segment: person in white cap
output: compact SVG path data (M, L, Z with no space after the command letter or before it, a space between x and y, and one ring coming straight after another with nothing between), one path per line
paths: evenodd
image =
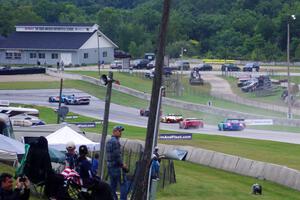
M75 150L76 148L75 143L73 141L69 141L66 145L66 147L67 153L65 154L66 158L65 157L66 163L66 167L70 168L71 169L75 169L77 160L78 158L78 156Z

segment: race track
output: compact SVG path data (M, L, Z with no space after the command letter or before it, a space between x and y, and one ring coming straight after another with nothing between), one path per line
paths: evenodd
M268 131L262 130L246 129L242 131L230 131L222 132L217 130L217 126L207 125L205 124L204 128L196 129L192 129L184 130L179 128L178 124L168 124L160 123L160 129L161 129L179 132L187 132L201 134L221 135L226 136L256 139L277 141L291 143L300 144L300 134L296 133L284 132ZM58 108L58 103L48 103L48 96L59 96L59 89L43 89L41 90L0 90L0 100L8 100L12 103L32 104L37 105L46 106L54 108ZM148 118L139 116L139 109L132 108L111 103L109 116L109 120L114 122L132 125L142 127L146 127ZM68 105L69 111L98 119L102 119L104 111L104 102L93 96L92 95L90 105ZM64 89L63 94L69 95L74 94L79 96L83 96L90 95L81 91L73 89Z

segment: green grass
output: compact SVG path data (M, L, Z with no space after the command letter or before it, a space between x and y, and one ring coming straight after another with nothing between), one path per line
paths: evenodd
M201 199L206 200L251 200L257 198L267 200L295 200L300 199L299 191L298 191L273 183L267 181L259 180L249 177L242 176L235 174L207 167L191 163L180 161L175 161L176 183L169 185L157 193L157 200L164 200L170 199L175 200L197 200ZM263 196L255 196L251 194L251 184L258 183L262 185L263 189ZM0 171L4 172L14 173L14 169L4 164L0 163ZM35 200L40 199L31 195L30 199Z
M240 176L235 174L222 171L190 163L177 161L175 165L177 183L170 185L158 193L157 199L162 200L200 200L250 200L254 199L275 200L293 200L300 199L299 192L267 181L258 180L253 178ZM256 196L251 194L251 184L258 183L262 185L263 189L263 196Z

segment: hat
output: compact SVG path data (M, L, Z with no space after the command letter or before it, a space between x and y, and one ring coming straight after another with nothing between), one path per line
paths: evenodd
M119 125L117 127L116 125L113 129L113 131L124 131L124 127Z
M88 154L88 150L86 145L81 145L79 148L79 154L82 155L87 155Z
M66 149L75 149L76 147L75 148L75 143L73 141L69 141L66 145Z

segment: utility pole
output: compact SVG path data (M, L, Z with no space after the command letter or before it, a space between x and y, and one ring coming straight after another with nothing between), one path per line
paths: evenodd
M98 58L97 62L98 68L98 74L100 77L100 51L99 38L100 36L98 30L97 31L97 53L98 57L96 58Z
M113 72L109 72L109 75L107 79L105 75L101 75L105 78L104 83L107 87L106 95L105 100L105 107L103 120L103 124L102 135L100 143L101 144L100 148L99 163L98 172L99 170L101 181L103 178L104 167L105 145L107 135L109 115L110 105L111 95L113 79ZM101 78L102 80L102 77Z
M62 96L63 82L63 71L61 70L56 72L59 73L60 73L61 78L60 79L60 87L59 98L59 102L57 112L57 124L60 124L60 119L61 115L60 117L61 111Z
M288 84L287 88L288 94L287 99L288 97L288 110L287 117L288 119L292 119L292 110L291 93L290 75L290 19L294 20L296 19L295 15L292 15L288 17L287 26L287 76Z
M137 173L138 180L137 185L134 190L131 199L134 200L147 200L147 191L149 171L151 160L151 156L153 152L152 148L153 144L154 133L156 117L157 113L156 113L158 105L160 89L162 84L162 73L164 58L165 44L169 17L170 7L170 0L164 0L163 12L158 40L159 41L157 55L154 81L153 81L151 98L150 103L150 112L148 120L147 131L144 153L139 164L139 169Z

